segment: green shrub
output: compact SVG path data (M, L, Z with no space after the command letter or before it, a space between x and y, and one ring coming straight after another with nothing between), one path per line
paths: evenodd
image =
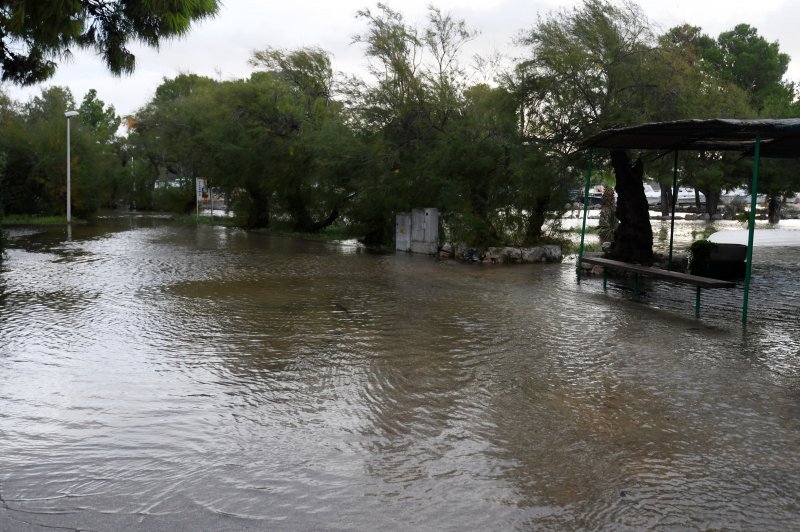
M153 208L159 211L170 212L182 214L186 214L194 211L196 207L196 200L193 191L184 187L164 187L155 189L153 196Z
M691 274L702 276L711 276L713 269L711 263L711 256L712 250L716 248L716 244L707 240L697 240L691 244L690 249L689 270Z

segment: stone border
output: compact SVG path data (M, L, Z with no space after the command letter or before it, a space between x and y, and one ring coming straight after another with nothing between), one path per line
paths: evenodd
M563 258L561 245L547 245L532 247L491 247L483 249L459 245L445 244L439 250L438 257L442 259L453 259L476 263L491 264L512 264L549 263L561 262Z

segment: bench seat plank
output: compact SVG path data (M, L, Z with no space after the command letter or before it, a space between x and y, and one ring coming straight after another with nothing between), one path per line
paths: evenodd
M613 260L600 257L583 257L582 262L589 264L597 265L614 269L631 272L656 278L668 279L694 285L703 288L731 288L735 286L735 282L699 276L666 270Z

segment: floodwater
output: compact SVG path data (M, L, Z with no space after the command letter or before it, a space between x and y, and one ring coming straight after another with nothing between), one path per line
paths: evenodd
M704 291L702 317L694 318L694 289L660 282L646 285L642 303L629 300L629 289L613 282L605 294L597 278L576 284L572 260L559 265L498 266L468 265L408 255L374 255L354 247L265 236L227 228L173 224L167 220L144 216L111 218L94 227L76 226L70 242L61 228L14 229L0 283L0 530L78 529L211 530L359 530L706 529L787 530L800 524L800 298L796 298L800 249L757 249L748 326L740 324L741 288Z

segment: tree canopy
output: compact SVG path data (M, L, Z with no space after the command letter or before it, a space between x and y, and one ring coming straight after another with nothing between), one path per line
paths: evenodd
M129 41L136 40L151 46L158 46L162 39L183 35L188 32L192 23L216 14L219 7L217 0L164 0L144 2L139 0L0 0L0 59L3 80L22 85L34 84L50 78L55 72L58 60L69 56L74 48L91 48L101 56L113 74L132 73L135 67L135 58L127 46Z

